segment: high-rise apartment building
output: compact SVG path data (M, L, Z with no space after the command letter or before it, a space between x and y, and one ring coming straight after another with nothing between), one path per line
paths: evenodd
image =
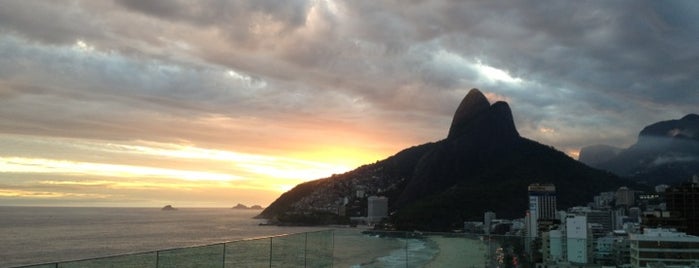
M665 194L666 205L668 211L676 213L686 224L686 228L683 228L687 234L699 236L699 183L693 182L691 183L685 183L679 186L673 187L666 189Z
M598 224L602 226L602 236L606 235L605 234L614 230L612 215L612 211L608 210L599 210L591 209L588 207L574 207L569 210L571 214L587 216L588 223L594 223Z
M531 184L528 188L530 211L534 215L540 219L555 219L556 211L556 187L552 184Z
M635 205L635 191L632 190L627 187L621 187L617 190L616 195L616 205L619 206L630 207Z
M527 235L531 237L538 237L538 220L550 220L556 218L556 187L552 184L540 184L532 184L528 186L529 204L529 215L527 225Z

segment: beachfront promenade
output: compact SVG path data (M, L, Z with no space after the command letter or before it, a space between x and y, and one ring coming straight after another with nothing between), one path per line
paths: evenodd
M115 267L491 267L502 266L503 262L517 262L520 257L516 252L522 248L517 241L521 241L521 237L484 237L476 235L441 233L383 232L362 233L363 229L349 228L335 229L258 238L184 248L170 249L89 259L49 263L27 266L32 268Z

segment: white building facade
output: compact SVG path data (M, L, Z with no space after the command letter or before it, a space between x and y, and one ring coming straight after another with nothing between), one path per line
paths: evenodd
M565 224L566 228L566 246L567 260L572 263L579 264L586 264L590 261L591 255L591 242L592 236L588 227L587 218L586 216L576 215L571 215L566 218Z
M388 216L388 198L381 196L371 196L366 200L368 201L367 206L367 223L377 223Z

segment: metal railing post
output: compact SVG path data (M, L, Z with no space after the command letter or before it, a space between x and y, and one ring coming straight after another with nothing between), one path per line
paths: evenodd
M405 263L405 267L407 268L409 267L408 262L408 232L405 232Z
M307 267L307 254L308 246L307 248L308 242L308 232L305 233L304 250L304 267Z
M335 231L334 228L331 232L331 264L331 268L335 267L334 266L334 254L335 236Z
M222 256L222 267L225 268L226 264L226 243L223 243Z
M269 258L269 267L271 268L272 266L272 258L273 240L272 242L273 238L271 237L270 238Z

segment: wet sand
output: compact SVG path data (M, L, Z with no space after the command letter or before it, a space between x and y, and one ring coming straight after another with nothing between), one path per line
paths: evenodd
M392 251L403 247L403 242L396 239L375 237L361 234L365 229L358 228L354 229L335 229L333 267L377 267L381 264L373 262L379 258L389 255Z

